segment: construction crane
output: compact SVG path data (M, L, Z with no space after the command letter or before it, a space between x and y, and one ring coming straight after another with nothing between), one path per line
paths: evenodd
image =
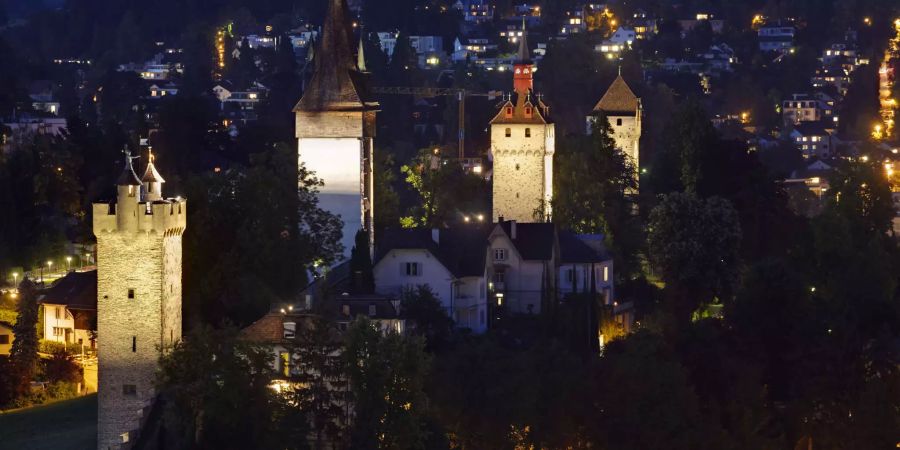
M499 97L503 94L499 91L492 91L485 93L477 93L458 88L406 87L399 86L395 87L372 87L372 92L376 94L399 95L414 95L426 97L449 96L455 96L459 104L458 111L458 156L461 161L465 158L465 98L471 96L480 96L492 99Z

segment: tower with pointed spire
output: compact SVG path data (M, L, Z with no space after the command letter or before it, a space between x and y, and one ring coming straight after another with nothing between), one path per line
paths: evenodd
M602 117L606 117L613 131L613 138L617 147L632 159L636 169L639 169L639 143L641 135L642 106L641 101L634 93L622 77L620 67L618 76L587 117L587 133L590 134L595 122Z
M298 141L298 161L325 183L318 195L320 207L340 216L343 222L342 243L345 249L344 258L348 256L358 230L363 229L369 233L370 244L374 241L373 162L373 144L377 104L369 93L366 74L361 70L360 61L354 55L346 0L329 0L328 11L315 54L314 65L315 71L300 100L295 107L295 134Z
M493 161L492 190L492 216L494 223L501 219L528 222L550 219L550 202L552 198L553 170L553 155L555 151L555 128L549 117L549 108L542 100L542 95L534 93L533 84L534 67L528 52L527 37L525 31L519 43L519 49L513 72L513 94L508 96L491 122L491 141L490 156Z
M182 337L182 236L186 226L186 201L181 198L164 198L162 191L163 179L155 167L152 152L143 177L139 178L134 169L131 155L126 151L124 168L117 182L117 196L114 202L93 203L93 231L97 241L97 323L98 345L98 450L128 448L137 439L143 417L155 399L154 380L158 358Z

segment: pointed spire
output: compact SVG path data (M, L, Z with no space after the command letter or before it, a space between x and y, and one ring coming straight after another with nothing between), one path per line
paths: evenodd
M161 176L155 167L154 163L155 157L152 152L152 147L148 147L148 163L144 174L142 178L142 182L147 183L153 182L164 183L165 181Z
M140 157L138 156L131 156L130 150L126 146L123 151L125 158L125 164L122 172L117 181L117 186L141 186L141 181L136 174L133 167L132 160Z
M522 23L522 37L519 42L519 45L517 55L517 62L522 63L526 63L531 62L531 60L527 42L527 34L525 18L523 16Z
M363 97L367 92L361 84L357 63L352 50L351 28L347 13L346 0L329 0L328 13L323 25L321 37L314 62L315 72L301 99L295 107L293 111L356 110L365 109L369 106Z
M357 59L357 69L361 72L368 72L365 64L364 46L363 38L365 34L361 29L358 48Z

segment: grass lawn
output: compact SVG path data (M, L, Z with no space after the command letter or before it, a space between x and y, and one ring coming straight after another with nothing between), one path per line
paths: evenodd
M42 450L47 449L92 450L96 448L97 398L96 394L86 396L8 413L0 413L0 449Z

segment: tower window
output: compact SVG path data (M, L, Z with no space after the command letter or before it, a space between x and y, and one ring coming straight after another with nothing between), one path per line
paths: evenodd
M506 128L505 131L505 137L511 137L511 128Z
M123 395L128 396L136 396L136 385L130 384L126 384L124 385L123 386Z
M622 126L623 122L621 118L617 118L619 119L616 119L616 125L618 126Z
M511 107L506 107L506 116L508 117L512 117L513 113L513 108Z
M515 170L518 170L516 171L520 170L520 165L518 164L515 165Z
M531 137L531 132L530 128L526 128L525 131L525 137L527 138ZM530 115L530 112L529 113Z
M132 352L136 352L136 336L133 336L132 343Z
M527 117L531 117L532 115L532 108L530 107L526 107L525 110L525 116Z
M133 289L128 289L127 293L128 299L134 299L135 297L135 290Z

